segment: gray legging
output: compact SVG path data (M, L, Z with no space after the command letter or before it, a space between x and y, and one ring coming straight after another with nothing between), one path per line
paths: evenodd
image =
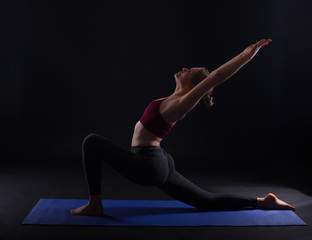
M114 143L108 139L96 134L90 134L84 139L82 147L85 172L89 188L89 195L101 195L101 177L102 173L101 169L102 161L107 163L125 177L131 181L140 185L157 187L174 198L197 208L202 211L213 210L240 209L257 207L257 199L232 194L214 193L209 192L202 189L184 177L176 171L174 161L171 155L165 152L162 147L149 146L135 147L131 147L131 152L124 149Z

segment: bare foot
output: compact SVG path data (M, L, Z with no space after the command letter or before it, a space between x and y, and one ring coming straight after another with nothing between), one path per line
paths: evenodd
M102 204L92 204L88 203L88 204L82 206L76 209L72 210L70 210L70 214L74 215L85 216L103 216L103 209Z
M258 198L258 208L262 209L275 210L290 210L295 211L296 209L296 208L289 204L277 198L273 193L269 193L266 197L262 198Z

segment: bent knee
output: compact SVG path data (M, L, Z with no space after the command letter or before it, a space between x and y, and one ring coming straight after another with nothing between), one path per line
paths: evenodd
M88 135L84 138L82 145L83 150L84 149L92 147L97 144L100 138L101 138L100 135L93 133L92 133Z

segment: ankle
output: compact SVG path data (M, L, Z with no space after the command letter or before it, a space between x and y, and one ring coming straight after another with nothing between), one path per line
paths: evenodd
M264 204L264 200L266 199L263 198L257 198L257 208L261 208L259 209L263 208Z
M96 205L101 204L102 204L102 202L101 195L90 195L89 198L89 204L93 204L91 205L98 204Z

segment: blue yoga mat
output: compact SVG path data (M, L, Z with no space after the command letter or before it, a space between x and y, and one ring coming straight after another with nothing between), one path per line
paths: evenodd
M166 201L160 200L103 200L105 217L83 216L74 216L69 213L70 209L74 209L82 205L86 204L89 200L67 199L40 199L32 210L22 223L23 224L58 225L90 225L113 226L210 226L270 226L293 225L306 225L292 210L263 210L257 209L233 211L217 211L199 212L196 208L175 200Z

